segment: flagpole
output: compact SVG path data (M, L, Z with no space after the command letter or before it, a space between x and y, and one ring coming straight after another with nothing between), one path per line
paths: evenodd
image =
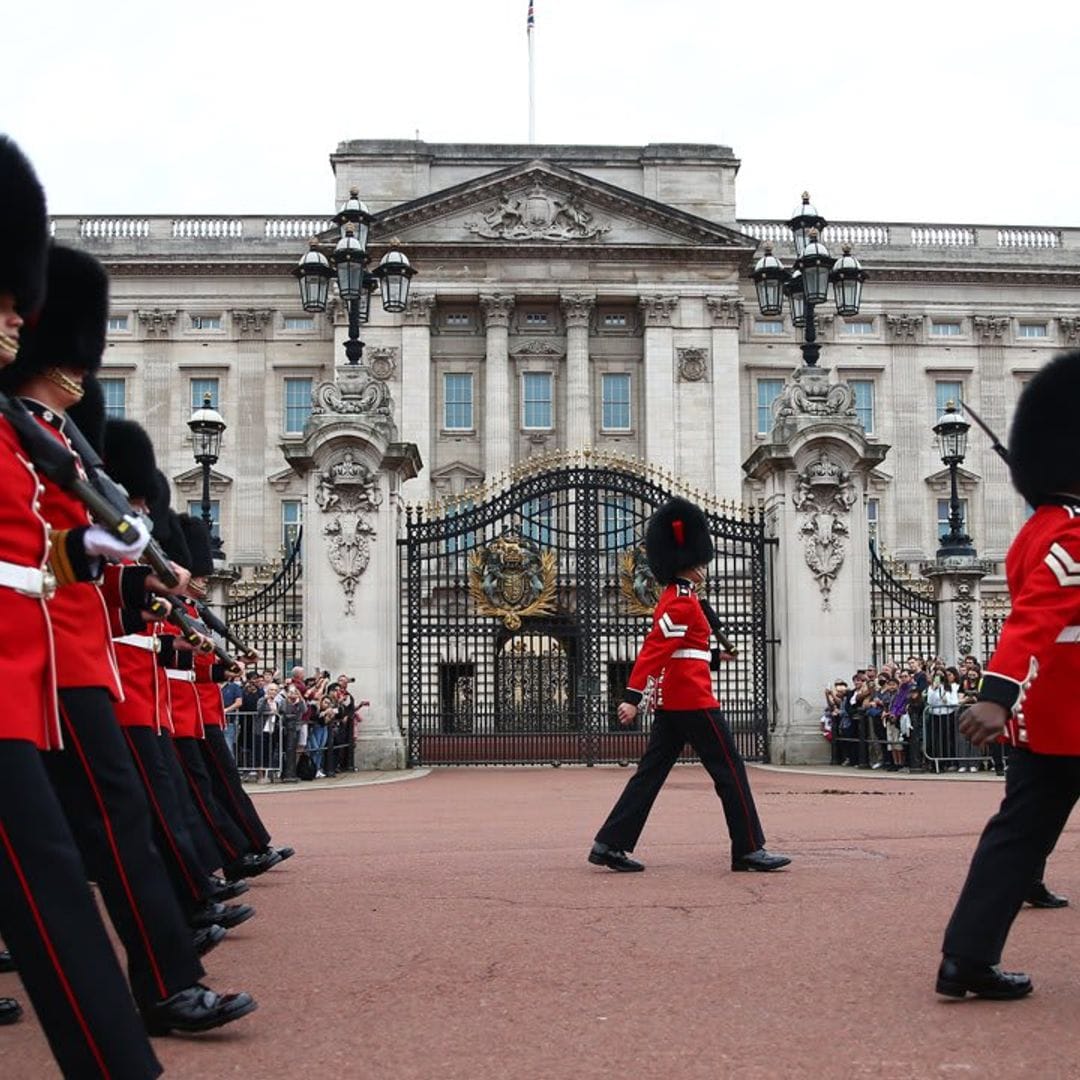
M529 144L535 144L535 89L534 66L534 26L533 5L530 1L527 27L528 49L528 73L529 85L528 90L529 100L528 104L529 110Z

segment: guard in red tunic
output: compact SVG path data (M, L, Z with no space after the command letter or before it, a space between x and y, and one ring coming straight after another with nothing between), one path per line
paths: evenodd
M0 418L0 681L6 693L0 713L0 928L64 1077L151 1080L163 1071L151 1048L89 888L76 844L45 769L44 757L61 747L53 657L54 644L48 609L54 583L46 560L50 549L50 527L41 510L42 487L28 451L5 418ZM48 233L44 196L30 166L12 142L0 136L0 369L14 361L24 320L40 303ZM60 544L81 544L77 535L55 537ZM17 1020L17 1006L7 1014Z
M598 834L588 857L591 863L624 872L644 870L644 865L625 854L634 849L656 797L687 742L691 744L713 780L726 817L731 843L731 866L736 871L771 871L787 865L791 859L765 851L765 840L743 762L714 693L711 671L710 623L695 590L703 582L714 552L707 521L701 509L683 499L671 499L652 516L646 529L645 550L652 574L665 587L654 612L653 624L635 664L618 713L621 724L633 723L645 694L652 695L656 710L647 748L635 772Z
M1009 929L1061 833L1080 794L1080 709L1075 692L1080 674L1080 432L1075 417L1080 404L1080 350L1057 356L1035 375L1020 396L1010 433L1008 455L1014 486L1035 511L1013 541L1005 563L1012 606L997 647L984 672L977 703L967 710L959 728L977 747L1001 736L1011 745L1003 803L984 829L944 938L937 992L961 998L968 992L988 998L1011 999L1029 994L1033 984L1027 975L1000 971L998 966Z
M123 699L106 606L98 581L103 560L129 558L133 552L91 521L84 505L59 486L47 481L41 497L42 511L54 529L82 539L82 544L58 545L53 555L61 579L79 582L58 591L51 608L64 749L49 756L50 773L91 877L97 882L126 953L132 990L149 1029L159 1034L172 1030L202 1031L228 1023L255 1010L255 1002L247 993L219 995L198 983L204 973L193 940L152 837L150 812L116 719L113 702ZM33 330L25 333L16 361L2 373L4 387L18 392L44 432L70 449L65 431L67 409L81 400L83 379L100 365L108 310L108 280L103 267L88 254L56 245L50 249L46 301ZM150 535L143 522L133 518L131 524L147 539Z

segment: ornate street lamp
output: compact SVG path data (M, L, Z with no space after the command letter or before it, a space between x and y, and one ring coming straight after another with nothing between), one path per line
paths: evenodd
M195 461L202 468L202 490L201 515L211 537L212 549L215 560L224 558L220 533L214 527L211 511L210 488L210 468L219 460L222 435L227 426L221 415L212 405L211 395L206 393L201 407L195 410L187 424L192 433L192 442Z
M950 479L949 531L939 542L938 557L957 556L974 556L976 552L971 537L965 533L958 492L958 467L965 460L967 439L970 424L959 410L954 402L949 401L933 429L936 436L942 462L949 468Z
M404 311L407 304L410 282L416 272L405 255L395 249L387 252L373 272L367 271L369 235L375 217L358 197L358 190L354 188L333 219L340 229L340 238L334 246L320 244L314 237L310 242L310 249L300 260L295 270L298 280L303 310L314 312L325 311L328 299L330 279L336 279L339 296L347 306L349 319L348 338L344 345L348 364L358 365L361 361L364 344L359 338L359 328L370 319L371 294L381 286L383 309L391 313Z
M820 237L827 222L810 203L808 193L803 192L801 206L788 223L792 236L796 259L792 270L788 271L773 253L770 243L765 245L764 254L755 264L751 277L755 284L760 312L764 317L775 317L783 313L783 297L788 297L793 325L804 330L801 348L804 364L814 368L821 354L816 333L815 307L827 301L831 283L838 313L846 317L857 315L861 303L862 285L868 276L847 246L841 259L833 259Z

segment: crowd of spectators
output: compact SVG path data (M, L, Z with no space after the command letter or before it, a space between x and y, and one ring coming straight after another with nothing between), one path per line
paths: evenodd
M303 667L297 666L284 679L278 671L249 672L228 682L222 690L227 722L226 737L242 770L279 776L283 782L332 777L355 769L355 740L363 709L370 702L357 700L351 687L355 680L344 674L333 680L329 671L321 670L308 677Z
M976 657L969 655L953 666L940 658L908 657L903 665L892 662L858 669L849 681L839 678L824 690L825 706L821 719L822 733L831 743L833 764L884 770L921 769L928 764L937 771L976 772L991 768L1003 776L1005 764L1001 746L995 743L988 752L976 751L959 732L959 719L965 706L975 701L982 668Z

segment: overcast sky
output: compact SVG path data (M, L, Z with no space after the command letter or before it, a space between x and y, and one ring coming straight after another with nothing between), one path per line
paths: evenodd
M1080 225L1080 129L1076 117L1080 85L1080 10L1075 3L968 3L954 0L809 4L774 0L536 0L537 142L619 144L680 141L728 144L742 161L737 190L740 217L787 217L805 186L822 213L833 219ZM431 142L527 142L527 0L259 0L97 0L40 0L7 9L0 123L36 162L54 213L322 213L334 209L328 154L345 138L419 138Z

